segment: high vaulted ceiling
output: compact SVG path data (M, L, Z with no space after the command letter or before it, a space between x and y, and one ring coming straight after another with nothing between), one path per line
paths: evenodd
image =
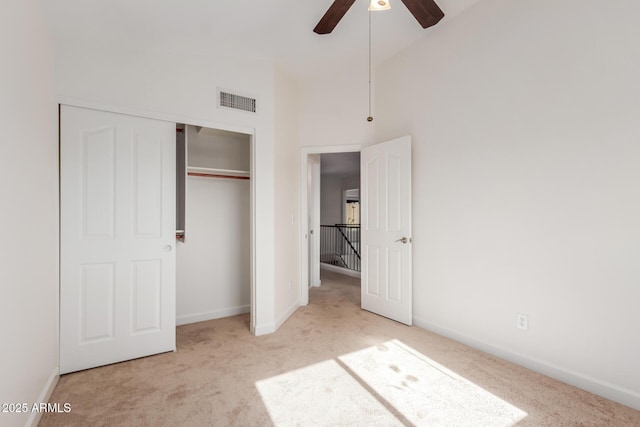
M334 0L107 0L40 0L45 17L56 40L65 43L121 49L147 49L220 55L237 55L272 59L294 77L332 74L349 66L367 64L368 0L359 0L354 4L331 34L321 36L311 31ZM400 0L391 0L392 10L372 13L373 61L377 63L389 58L421 37L427 37L432 29L423 30ZM438 4L445 13L445 18L434 29L480 0L438 0Z

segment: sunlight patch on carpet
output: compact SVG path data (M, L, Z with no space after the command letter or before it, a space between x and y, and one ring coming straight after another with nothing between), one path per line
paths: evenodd
M279 427L299 425L337 426L374 425L458 426L513 426L527 416L525 412L442 366L397 340L392 340L362 350L257 382L256 386L275 425Z
M393 340L385 343L339 357L340 361L410 422L415 425L443 426L512 426L527 416L525 412L458 375L397 340Z
M256 386L275 426L348 426L362 425L373 426L379 425L392 426L403 426L400 422L355 379L333 359L257 382Z

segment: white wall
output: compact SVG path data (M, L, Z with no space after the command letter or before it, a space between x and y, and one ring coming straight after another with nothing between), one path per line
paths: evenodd
M151 114L157 118L164 117L168 120L230 130L254 129L255 134L253 182L256 197L255 209L256 293L259 298L254 319L257 335L274 331L276 317L273 298L276 263L288 261L275 259L273 249L276 242L274 230L274 68L272 61L214 56L214 51L209 55L180 54L177 62L177 52L112 50L104 48L89 49L59 42L56 48L55 82L57 93L66 101L94 104L99 108L104 105L117 107L124 112ZM258 114L217 108L216 92L218 87L257 97Z
M360 173L343 178L342 182L342 186L344 191L349 190L356 189L360 190ZM357 194L359 195L359 191Z
M298 241L300 176L298 138L298 120L297 88L286 74L280 70L276 70L275 77L275 214L274 228L276 237L274 249L276 259L274 293L276 320L276 327L280 326L297 308L300 304L300 259L300 250Z
M337 69L334 75L327 75L321 80L308 80L300 84L298 117L299 121L299 143L302 146L355 145L372 143L373 138L374 124L366 121L368 114L368 71L365 63L362 68Z
M640 42L640 3L622 0L603 2L594 0L534 1L486 0L454 19L429 31L422 40L378 69L376 139L383 140L406 134L413 135L414 316L417 324L457 338L640 409L639 271L640 239ZM516 329L517 312L529 314L529 332Z
M360 189L360 175L355 175L346 177L330 175L321 175L321 225L328 225L341 224L345 222L344 211L344 191L351 189Z
M250 154L250 135L227 132L223 132L203 127L199 133L195 126L187 126L188 137L189 163L190 166L220 169L242 171L249 171L251 158Z
M229 316L249 312L250 296L250 183L246 180L200 177L188 177L187 184L186 236L185 241L177 243L177 272L176 285L177 301L176 312L178 325Z
M321 175L320 194L321 192L320 203L320 220L322 225L331 225L343 223L342 214L342 178L338 176L326 175Z
M3 132L0 160L0 194L2 198L0 221L3 226L3 244L0 249L0 334L3 348L0 352L0 402L32 403L46 400L57 379L58 366L57 311L57 155L55 109L53 94L53 50L45 27L34 0L11 0L3 3L3 11L0 17L0 122ZM35 414L14 414L0 413L0 424L4 426L21 426L33 420Z
M186 219L186 237L184 242L177 242L176 306L177 324L185 324L249 312L251 275L250 208L250 182L246 180L191 176L187 178ZM250 136L241 134L221 135L197 132L194 126L186 126L189 166L241 170L248 170L250 157Z

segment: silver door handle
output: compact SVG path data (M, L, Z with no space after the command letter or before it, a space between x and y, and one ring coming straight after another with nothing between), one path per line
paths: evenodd
M394 242L400 242L404 244L406 244L408 241L409 240L405 237L403 237L399 239Z
M168 253L172 251L173 250L173 246L169 244L168 244L164 247L164 251Z

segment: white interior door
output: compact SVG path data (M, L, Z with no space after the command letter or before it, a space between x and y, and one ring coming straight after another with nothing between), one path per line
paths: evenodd
M411 138L408 136L364 148L361 153L361 237L362 253L361 300L362 308L408 325L412 325L412 283L411 206Z
M66 373L168 351L175 350L175 144L176 126L172 123L81 108L61 106L60 149L61 227L60 373Z

